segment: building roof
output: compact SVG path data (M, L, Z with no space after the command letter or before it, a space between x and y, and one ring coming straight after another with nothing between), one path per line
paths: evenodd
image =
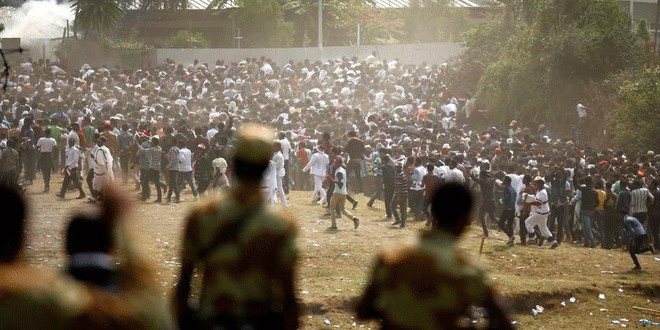
M501 5L494 0L453 0L454 6L465 8L475 8L496 6ZM386 9L396 9L409 7L411 0L372 0L377 8ZM203 10L208 8L208 6L215 0L185 0L186 6L186 10ZM146 2L158 2L160 1L146 0L134 0L127 3L126 10L137 10L143 8L143 4ZM228 0L222 7L222 9L234 8L237 7L234 0ZM424 6L424 0L419 0L421 6Z
M497 6L501 4L493 0L453 0L453 4L457 7L468 8L475 8ZM377 8L390 9L406 8L410 6L410 0L373 0ZM424 0L419 0L421 6L424 6Z

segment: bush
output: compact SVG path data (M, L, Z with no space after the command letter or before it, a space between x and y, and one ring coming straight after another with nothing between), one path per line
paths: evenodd
M615 140L622 149L634 152L642 152L650 149L656 152L660 152L660 108L660 68L657 67L649 73L645 72L642 77L633 81L629 81L624 83L620 90L619 95L620 108L614 119L613 126L614 130L613 134Z
M210 42L204 37L203 33L199 32L196 33L189 30L180 30L176 33L171 35L165 42L163 46L167 48L210 48Z

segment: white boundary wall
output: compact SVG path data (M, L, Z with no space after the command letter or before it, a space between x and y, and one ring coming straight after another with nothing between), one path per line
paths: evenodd
M317 48L257 48L235 49L226 48L212 49L156 49L156 55L157 63L161 63L169 58L177 63L191 64L195 58L201 62L213 66L218 59L222 59L226 62L237 62L248 58L257 58L264 56L273 60L279 65L290 60L300 62L309 59L309 61L335 59L345 56L351 57L356 55L361 61L375 50L380 59L390 60L398 58L402 64L420 64L424 62L431 64L440 64L460 54L462 50L460 43L421 43L419 44L375 45L357 46L325 47L321 50Z

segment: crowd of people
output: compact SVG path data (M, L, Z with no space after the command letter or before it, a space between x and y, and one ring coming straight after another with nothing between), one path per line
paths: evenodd
M536 244L541 248L546 240L553 249L565 242L609 249L627 245L636 269L642 268L635 255L660 248L660 191L658 187L659 156L652 151L636 154L615 147L598 150L561 135L544 125L524 126L513 119L507 127L488 126L470 94L459 99L447 88L448 65L406 65L398 59L379 59L376 52L364 59L344 57L336 60L277 63L263 57L234 62L176 64L169 60L154 68L133 71L85 66L69 73L48 62L28 61L17 66L1 103L0 174L5 185L22 186L36 184L36 170L42 171L45 191L50 190L51 172L62 171L64 179L57 195L64 200L68 190L79 190L78 198L87 198L82 182L87 182L91 202L102 200L102 190L116 181L134 184L142 201L152 198L152 186L156 191L155 202L179 202L184 198L183 189L188 185L193 199L240 187L233 187L238 172L225 156L239 152L235 132L250 123L271 125L280 133L272 138L276 146L256 187L267 202L287 207L289 189L311 190L311 202L325 205L332 230L337 230L337 217L346 216L358 230L360 219L345 208L347 200L354 211L358 205L350 193L369 195L368 208L383 201L386 217L393 227L406 228L409 213L412 220L433 224L432 195L443 184L463 185L478 197L477 221L486 237L494 227L503 231L513 246L517 234L522 244ZM587 108L579 104L576 112L581 121L588 120Z

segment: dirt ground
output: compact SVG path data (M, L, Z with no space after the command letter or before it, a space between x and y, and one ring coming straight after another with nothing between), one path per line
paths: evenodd
M496 286L505 298L506 306L520 329L594 329L626 327L631 328L643 327L638 320L643 318L660 322L660 312L640 311L632 306L660 311L660 257L647 253L639 256L644 272L634 273L629 271L633 265L628 254L621 250L590 249L567 243L554 250L529 246L505 247L505 234L491 229L491 237L486 239L480 261L487 270ZM330 220L320 216L326 210L309 202L311 192L292 191L289 197L292 206L286 209L297 219L300 227L299 244L301 255L298 270L297 292L303 306L301 321L304 329L372 329L377 328L373 322L359 322L354 319L352 310L356 297L360 295L368 277L375 253L382 249L391 249L413 240L419 230L424 230L424 222L411 222L406 230L391 228L388 222L382 221L384 210L382 202L376 202L374 209L366 207L367 197L355 196L359 204L354 212L361 220L359 230L352 230L352 223L344 217L338 220L338 232L325 232ZM129 224L139 236L140 245L153 260L164 297L168 299L176 281L179 265L178 258L184 217L194 204L189 190L183 193L183 202L179 204L156 204L149 202L135 202ZM57 174L53 179L51 193L42 193L42 184L40 176L33 186L28 187L27 194L31 203L26 258L28 263L37 267L62 268L65 263L63 252L63 233L67 219L76 210L92 206L76 199L77 192L70 192L64 201L54 195L61 182L61 177ZM461 247L477 259L481 238L476 236L482 231L474 225L461 241ZM536 317L532 316L532 309L537 305L544 307L544 311ZM131 185L123 186L127 194L138 196ZM574 303L569 302L571 297L576 298Z

